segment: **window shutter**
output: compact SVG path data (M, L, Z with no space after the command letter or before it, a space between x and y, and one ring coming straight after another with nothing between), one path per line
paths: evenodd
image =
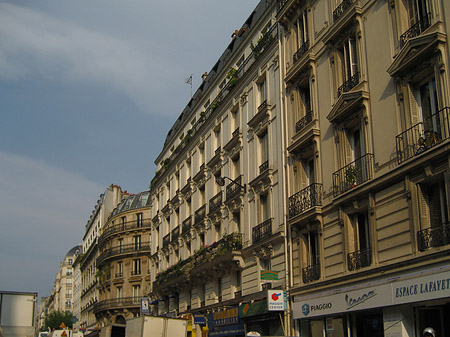
M430 228L429 216L428 207L427 201L425 196L426 188L427 187L421 186L419 185L417 189L418 193L419 210L420 214L420 223L419 225L420 229Z

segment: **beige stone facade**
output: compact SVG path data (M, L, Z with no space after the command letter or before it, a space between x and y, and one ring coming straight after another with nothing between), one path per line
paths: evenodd
M281 25L282 75L285 87L284 108L287 130L286 136L288 163L286 192L289 197L288 220L290 231L290 265L292 269L290 284L295 333L321 337L325 330L342 336L361 336L382 335L390 323L396 336L420 336L423 329L431 324L442 336L450 333L444 318L449 314L449 292L442 289L436 293L407 294L399 297L399 285L406 283L417 290L423 282L446 278L450 265L448 257L448 227L449 122L448 25L449 4L445 1L396 0L388 1L283 1L279 3L277 18ZM420 280L416 285L410 278Z
M94 306L94 312L101 326L112 324L125 324L125 320L140 315L141 298L150 292L150 270L149 261L151 240L150 236L151 228L150 207L147 205L149 201L149 192L142 192L137 194L133 194L122 200L112 212L101 232L98 245L100 253L96 261L99 296L99 300Z

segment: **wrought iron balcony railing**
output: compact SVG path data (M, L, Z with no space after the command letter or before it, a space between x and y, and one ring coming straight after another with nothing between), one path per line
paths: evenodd
M206 215L206 204L200 207L200 208L195 211L194 218L194 224L196 224L201 223L204 219Z
M404 33L400 36L400 48L402 48L406 42L410 39L418 36L429 27L430 27L431 23L431 13L428 13L419 20L413 25Z
M316 206L322 206L322 184L314 183L309 186L296 193L289 198L289 218L292 218L302 213L306 210Z
M349 271L353 271L364 267L370 266L371 264L372 258L371 249L369 246L369 248L361 250L356 251L348 254L347 257L348 269Z
M226 198L227 200L232 199L244 191L244 187L242 184L242 175L241 175L227 185L226 190Z
M132 277L133 276L141 275L141 270L132 270L131 273Z
M269 163L267 159L266 161L262 163L259 167L259 174L261 174L267 170L268 170L269 166Z
M305 116L300 119L300 120L296 122L296 126L295 127L296 133L300 132L303 129L312 121L312 113L313 112L309 111L305 114Z
M222 191L221 191L209 200L209 212L212 213L220 209L220 207L222 204Z
M232 136L233 138L238 136L240 131L239 127L238 127L233 131Z
M373 154L368 153L342 168L334 173L333 174L333 192L334 198L345 192L371 179L372 179L373 165Z
M309 47L309 40L306 40L299 49L294 53L293 57L293 61L294 65L298 60L300 60L303 55L308 51Z
M107 237L117 232L135 229L138 228L147 228L151 227L152 221L151 219L141 219L140 221L136 220L109 226L105 229L101 235L100 240L101 241L102 241Z
M351 6L354 2L356 0L343 0L340 4L333 12L333 21L336 22Z
M422 122L418 123L396 136L396 147L398 164L408 159L427 151L436 145L450 137L450 127L449 118L450 108L446 107L427 118Z
M320 264L314 264L316 265L311 265L302 269L302 271L303 283L307 283L321 279L320 278Z
M170 233L166 234L163 238L163 248L167 248L169 246L170 242Z
M172 232L171 241L173 242L177 240L178 240L180 232L180 227L178 226L176 227L172 230Z
M252 229L252 239L253 243L259 242L260 241L272 235L272 226L273 218L269 218Z
M144 253L150 251L150 242L142 242L144 243L134 244L136 243L131 244L121 245L103 250L97 259L97 266L98 266L107 259L115 256L119 256L131 253L140 253L140 252Z
M125 297L123 298L118 298L110 299L98 302L94 304L94 312L96 313L102 311L116 308L133 307L139 307L141 298L139 297Z
M338 88L337 92L337 96L340 97L343 93L348 92L352 89L358 84L360 80L359 76L359 72L357 72L346 81Z
M192 225L192 216L190 216L184 220L182 224L182 234L185 234L190 232L190 229Z
M419 251L424 251L427 249L434 247L438 247L450 244L450 224L447 223L440 226L433 227L421 230L417 232L418 246Z

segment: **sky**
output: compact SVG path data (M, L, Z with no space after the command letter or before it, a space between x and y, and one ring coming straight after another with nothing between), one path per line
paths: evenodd
M241 27L260 0L191 0L165 1L143 0L79 0L75 1L49 0L0 0L0 281L0 290L38 292L39 297L50 295L60 263L71 248L81 243L86 224L99 196L112 183L133 194L147 189L155 171L154 161L161 151L167 132L188 102L191 94L190 86L184 82L193 74L193 93L201 83L201 74L210 70L231 40L231 34Z

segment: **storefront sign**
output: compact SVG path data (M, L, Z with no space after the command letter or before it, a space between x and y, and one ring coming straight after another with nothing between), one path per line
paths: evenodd
M260 315L264 314L268 312L267 308L268 308L267 302L268 301L264 300L262 301L258 301L242 304L239 307L239 318L243 318Z
M333 314L347 312L364 309L374 308L434 299L446 297L450 297L450 271L418 277L402 281L393 280L382 284L351 291L339 291L333 294L329 294L309 299L303 299L299 297L294 298L293 309L295 319ZM382 279L379 283L383 283Z
M206 325L206 317L203 315L193 315L194 319L194 324L205 325Z
M286 310L286 295L285 291L279 290L268 290L267 300L268 306L268 310L271 311L282 311Z
M274 282L279 280L279 272L275 271L267 270L262 270L260 276L261 281L266 282Z
M243 321L239 320L239 312L238 307L226 310L215 312L208 315L209 333L209 337L221 337L238 335L242 335L245 333Z
M215 312L213 314L213 322L214 326L219 326L226 325L235 324L238 322L239 316L239 312L237 306L236 308Z
M146 298L141 298L141 314L149 314L149 298L145 297Z

